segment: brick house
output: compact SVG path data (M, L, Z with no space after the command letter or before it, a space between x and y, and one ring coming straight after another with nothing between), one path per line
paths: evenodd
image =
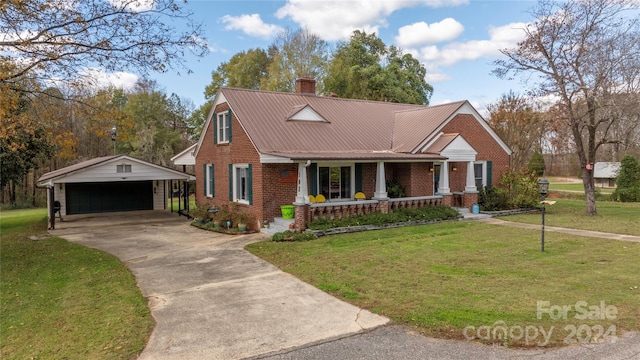
M427 106L358 100L319 96L315 95L315 80L303 77L297 81L297 93L284 93L228 88L221 88L213 100L213 107L204 126L195 151L196 191L197 203L218 206L232 202L250 213L253 219L250 225L255 228L280 216L280 205L296 205L295 226L298 231L305 229L305 221L320 213L341 216L346 213L360 213L365 205L368 211L391 211L399 207L441 203L468 208L477 203L477 187L495 185L508 166L511 151L467 100L436 106ZM406 195L399 199L389 198L385 184L389 181L401 185ZM317 204L309 201L309 195L323 194L327 203ZM367 200L355 201L354 194L363 192Z

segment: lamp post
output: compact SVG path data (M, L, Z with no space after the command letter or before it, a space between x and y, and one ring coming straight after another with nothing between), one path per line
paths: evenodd
M117 130L116 126L113 126L111 129L110 133L111 137L111 141L113 142L114 154L115 157L116 153L116 142Z
M548 191L549 183L547 179L543 177L538 182L539 190L540 196L541 194L542 214L542 223L541 246L541 251L544 252L544 237L545 215L545 201L544 203L545 198L548 193Z

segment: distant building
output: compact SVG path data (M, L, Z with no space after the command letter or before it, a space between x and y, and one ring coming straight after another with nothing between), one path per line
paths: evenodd
M618 174L620 167L620 162L596 162L594 166L594 175L595 185L602 188L607 187L611 188L616 187L616 178Z

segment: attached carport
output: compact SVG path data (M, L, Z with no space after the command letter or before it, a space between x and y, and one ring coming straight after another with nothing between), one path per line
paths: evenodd
M117 155L96 158L44 174L37 182L37 186L49 189L47 199L49 211L50 227L55 229L55 215L58 210L60 218L69 215L145 210L161 210L167 208L167 199L170 188L169 184L175 182L187 182L195 179L192 175L148 162L125 155Z

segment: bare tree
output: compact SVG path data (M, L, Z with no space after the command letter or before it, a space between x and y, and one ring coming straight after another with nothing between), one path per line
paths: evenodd
M91 69L101 69L109 72L131 70L146 75L150 70L157 71L185 68L184 54L188 51L201 56L208 50L201 36L201 26L190 22L190 13L184 10L180 0L112 0L96 1L64 0L4 0L0 5L0 63L9 61L15 65L13 72L0 72L0 83L11 85L18 79L28 77L37 83L50 85L54 82L76 80L81 73L84 79L91 79ZM180 21L186 23L183 32L173 26Z
M496 61L494 73L503 78L510 74L533 73L538 85L538 93L542 95L554 95L559 99L561 120L570 128L579 160L583 171L582 176L586 198L586 214L596 215L595 189L592 171L585 170L587 164L595 162L598 149L605 144L620 141L611 137L610 130L619 118L607 116L602 112L611 104L606 99L613 94L623 94L633 90L638 80L637 74L630 79L625 77L639 67L640 39L639 22L634 0L575 0L563 1L541 0L530 13L537 19L525 28L526 38L514 48L502 50L507 59Z

